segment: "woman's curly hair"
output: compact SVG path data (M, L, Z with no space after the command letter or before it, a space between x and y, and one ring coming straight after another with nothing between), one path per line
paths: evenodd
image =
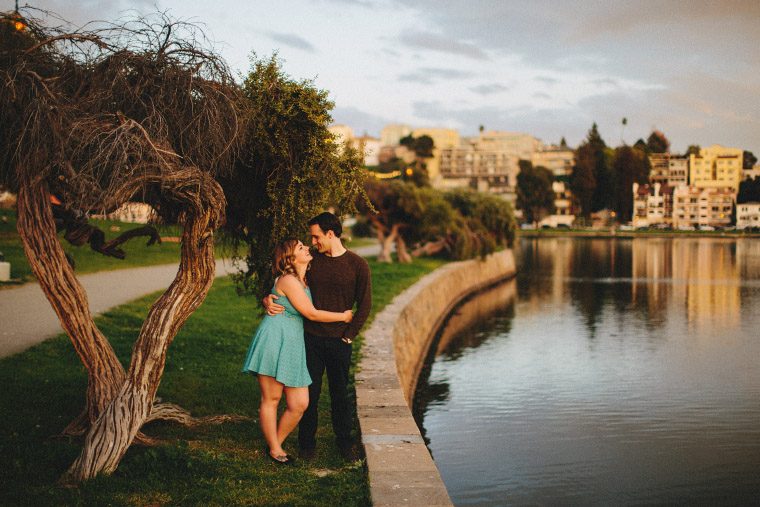
M287 238L278 243L275 248L273 254L272 273L275 278L281 275L290 274L297 276L293 262L295 258L295 251L298 245L299 241L297 238Z

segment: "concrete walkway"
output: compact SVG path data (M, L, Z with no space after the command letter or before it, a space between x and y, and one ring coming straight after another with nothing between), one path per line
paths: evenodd
M32 282L19 287L0 291L0 357L8 356L22 351L47 339L64 332L58 318L37 282ZM92 315L97 315L121 304L131 301L151 292L167 288L172 282L177 274L178 264L172 264L111 271L105 271L77 276L86 291ZM232 270L231 263L220 260L217 264L216 276L223 275Z
M5 357L22 351L47 339L64 332L58 318L37 282L32 282L17 288L0 290L0 357ZM82 275L77 278L86 290L92 314L98 315L120 305L152 292L167 288L175 278L179 264L171 264L139 268L135 268ZM216 276L225 275L235 271L229 260L217 260ZM378 255L379 247L374 245L353 249L362 256Z

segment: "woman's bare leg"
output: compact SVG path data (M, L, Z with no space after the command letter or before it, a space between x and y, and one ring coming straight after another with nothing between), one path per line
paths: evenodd
M304 412L308 406L309 398L308 387L289 387L285 386L284 390L286 398L287 407L285 411L281 416L277 430L277 437L280 445L284 442L285 438L292 432L302 417Z
M277 420L277 411L279 403L283 393L284 385L272 377L258 374L258 378L260 386L261 396L261 402L259 415L261 428L270 450L270 454L274 457L282 456L286 455L281 446L281 444L284 439L280 439Z

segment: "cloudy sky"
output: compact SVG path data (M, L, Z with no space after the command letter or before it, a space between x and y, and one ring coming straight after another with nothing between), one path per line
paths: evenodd
M114 20L130 8L146 14L160 9L179 19L199 23L235 72L247 72L251 51L264 58L277 51L287 73L297 79L313 79L317 87L328 91L336 106L332 114L336 123L352 126L356 135L378 136L383 126L390 123L456 128L463 135L476 135L481 124L487 130L528 133L554 144L564 137L572 147L581 142L594 122L608 145L632 144L657 128L670 140L672 152L683 152L691 144L709 146L716 144L749 150L760 157L760 0L519 0L215 0L35 0L29 5L53 11L77 24L96 19ZM1 10L13 10L13 0L0 0Z

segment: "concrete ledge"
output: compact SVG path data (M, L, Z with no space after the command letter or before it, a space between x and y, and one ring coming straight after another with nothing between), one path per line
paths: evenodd
M516 271L512 250L503 250L480 260L473 260L451 263L426 276L398 297L376 316L370 328L364 333L365 341L359 366L355 379L357 410L369 472L372 504L376 506L425 505L453 505L410 410L418 377L435 332L453 307L471 293L513 276Z

